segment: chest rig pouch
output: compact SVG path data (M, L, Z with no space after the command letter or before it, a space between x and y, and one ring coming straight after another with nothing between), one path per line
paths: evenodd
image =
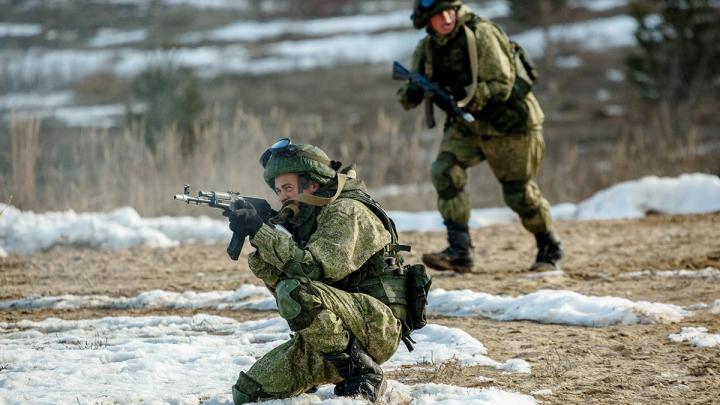
M336 282L333 286L349 292L360 292L371 296L379 300L389 307L397 319L401 321L403 330L403 340L409 351L413 351L411 332L426 326L426 315L427 297L431 283L430 277L422 264L406 265L400 253L410 251L410 246L398 244L398 237L394 222L389 217L378 203L365 193L360 191L350 192L346 197L354 199L363 203L382 221L385 227L391 235L391 243L371 257L361 268L344 279Z
M462 30L457 35L456 46L448 46L456 52L465 52L464 57L452 64L454 69L463 72L451 72L441 64L448 59L432 48L430 40L425 40L423 70L428 79L434 78L442 85L451 89L454 95L459 99L457 105L462 108L466 107L474 98L478 83L482 79L479 74L477 40L474 32L476 25L483 22L492 24L497 30L507 37L501 27L495 23L474 15L470 21L462 26ZM483 109L471 113L477 118L488 122L501 132L508 133L523 133L527 131L527 121L529 117L529 110L525 101L526 97L532 90L538 79L538 72L531 59L528 52L518 43L508 38L512 62L515 68L515 79L510 95L507 100L497 100L491 98ZM459 98L459 94L464 94L463 98ZM436 65L435 59L440 59ZM446 126L452 123L448 122Z

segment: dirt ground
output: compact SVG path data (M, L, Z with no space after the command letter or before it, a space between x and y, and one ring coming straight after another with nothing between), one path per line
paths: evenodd
M679 332L682 326L704 326L712 333L720 333L720 315L698 311L678 324L637 325L596 328L541 324L530 322L503 322L474 318L431 317L431 322L463 329L487 346L489 356L499 361L515 358L527 359L532 368L532 374L506 374L484 367L461 367L455 363L434 364L424 369L404 369L391 373L389 377L407 383L434 382L473 387L490 387L526 393L550 389L552 394L535 393L535 397L543 404L658 404L720 404L720 348L696 348L684 343L671 342L667 335ZM477 264L473 274L457 275L433 272L433 287L448 289L467 288L492 294L519 295L543 289L566 289L589 295L625 297L631 300L669 303L683 306L698 303L711 303L720 298L720 279L643 277L634 279L620 277L621 273L649 270L720 268L720 213L685 216L651 216L641 220L559 222L556 227L563 241L567 257L562 264L565 276L533 278L524 270L533 259L533 241L518 224L490 227L473 231ZM16 256L0 259L0 301L35 295L94 294L133 296L151 289L186 291L232 290L245 283L260 284L249 271L245 260L230 262L222 246L189 245L168 249L139 248L123 251L100 251L76 248L58 248L31 256ZM104 316L167 314L172 311L132 310L19 310L0 312L0 321L13 322L22 319L42 319L52 316L68 319L94 318ZM401 241L414 246L407 260L416 261L423 252L441 249L444 245L444 232L410 232L401 234ZM267 312L200 310L205 312L243 320L267 317ZM193 310L178 310L172 314L192 314Z

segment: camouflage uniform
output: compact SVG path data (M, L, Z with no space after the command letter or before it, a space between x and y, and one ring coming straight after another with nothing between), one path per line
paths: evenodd
M513 110L504 103L510 98L517 75L527 73L518 67L514 46L503 31L496 24L477 16L456 0L435 2L435 8L423 14L417 11L413 16L416 28L425 26L431 15L451 7L457 9L457 23L453 32L445 36L438 36L428 27L428 35L419 42L412 57L412 70L417 71L449 90L456 100L464 99L473 81L467 38L463 26L467 26L475 37L477 52L477 83L474 94L465 108L477 118L471 123L451 118L447 120L439 153L431 168L432 182L438 194L438 208L448 228L449 240L453 247L453 230L459 229L461 238L469 245L469 236L465 236L471 210L468 194L465 190L468 168L487 160L493 173L502 186L504 200L511 209L518 214L525 229L537 236L551 235L552 223L549 203L543 197L535 181L544 153L542 126L544 115L534 95L530 92L520 101L527 118L510 130L497 127L486 113L492 107L497 111L512 115ZM400 101L405 109L415 108L422 100L408 98L408 85L399 90Z
M361 181L349 179L338 198L324 206L302 205L292 224L283 224L292 233L292 237L265 223L249 241L256 249L249 257L250 270L264 282L276 298L280 315L286 319L293 333L290 340L267 353L246 372L242 372L233 389L233 397L236 404L268 398L284 398L299 395L321 384L336 383L336 393L342 396L343 381L347 379L332 360L354 345L371 358L366 363L383 363L394 354L403 335L404 301L395 306L392 302L383 303L378 298L387 300L387 296L374 298L366 287L371 282L392 271L388 257L395 255L392 243L396 234L393 228L389 230L384 222L376 213L372 200L365 192ZM313 180L325 183L314 195L332 196L338 187L337 180L327 180L335 171L303 158L293 157L295 163L278 165L284 159L273 156L265 170L265 179L270 184L276 175L309 167ZM375 374L383 375L376 364ZM314 147L311 152L325 153Z

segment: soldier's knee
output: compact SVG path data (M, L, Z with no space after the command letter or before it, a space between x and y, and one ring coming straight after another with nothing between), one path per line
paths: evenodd
M276 288L277 303L279 313L283 318L287 320L289 326L292 331L298 331L304 329L311 324L314 318L321 309L318 305L309 305L307 297L312 295L304 281L294 278L289 278L279 282ZM313 303L317 300L311 300Z
M524 218L535 216L538 210L537 206L534 202L531 184L528 182L502 182L503 196L505 203L515 212Z
M467 176L464 169L460 166L456 158L452 153L446 152L441 152L431 166L431 176L433 184L441 198L446 199L451 199L463 191L467 181Z
M239 405L259 401L257 400L271 398L271 396L264 392L260 384L243 372L241 372L237 381L232 387L232 395L234 404Z

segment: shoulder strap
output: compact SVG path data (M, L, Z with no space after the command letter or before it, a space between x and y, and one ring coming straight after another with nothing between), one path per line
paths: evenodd
M428 80L432 80L433 70L433 56L432 51L431 40L429 36L426 36L423 41L424 51L424 74Z
M479 68L478 63L477 42L474 31L467 23L462 25L466 40L471 70L472 79L472 83L465 88L466 97L457 102L458 107L463 108L471 101L474 96L478 83L478 74ZM432 80L433 68L433 55L430 37L426 37L424 40L424 73L428 80Z
M466 24L463 26L465 35L467 40L468 52L470 63L472 79L472 83L465 87L466 97L457 102L458 107L463 108L471 101L475 94L478 83L478 73L479 69L478 62L477 43L474 31Z

